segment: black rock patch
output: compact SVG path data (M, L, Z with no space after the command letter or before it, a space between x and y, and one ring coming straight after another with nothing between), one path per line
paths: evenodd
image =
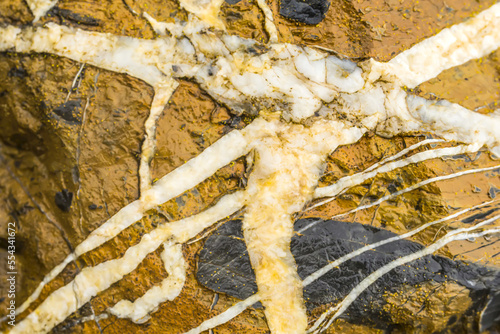
M492 209L490 209L484 212L479 213L466 218L461 221L466 224L470 224L477 221L485 219L485 218L499 210L500 209L494 208Z
M362 322L368 325L383 328L391 323L391 317L383 309L385 302L382 297L384 294L398 292L404 285L415 286L430 281L438 282L453 281L471 290L478 291L486 291L499 285L500 273L492 269L473 264L454 261L444 257L431 255L396 268L376 281L354 302L343 316L347 321ZM251 266L241 229L242 221L234 220L225 224L209 237L199 254L199 260L196 276L201 284L214 291L227 294L240 299L246 299L257 291L254 272ZM326 221L321 220L316 225L293 237L291 243L291 251L296 261L300 278L304 278L336 259L366 245L395 236L393 232L357 223L349 223L330 220ZM370 274L385 265L403 256L419 251L424 246L408 240L398 240L362 254L334 269L304 288L304 297L307 309L311 310L319 306L339 302L358 284ZM318 219L300 219L295 224L296 231Z
M17 67L13 67L9 70L8 75L10 77L24 78L25 77L28 75L27 71L21 66L15 66Z
M71 205L73 197L73 193L68 191L67 189L63 189L61 192L57 192L55 196L55 202L59 209L60 209L65 212L69 212Z
M279 9L280 15L288 19L311 25L315 25L321 22L325 17L330 5L330 0L281 0Z
M242 0L225 0L225 2L231 5L233 5L241 1Z
M498 193L500 193L500 189L497 188L491 185L490 186L490 187L488 191L488 194L491 199L495 199Z
M481 333L491 328L500 324L500 292L498 291L492 295L485 308L481 315L480 324L480 331Z
M78 113L78 111L81 107L81 101L79 100L70 100L56 107L53 111L54 113L66 121L72 123L81 123L81 117Z
M62 19L66 19L80 25L95 26L99 26L101 23L101 21L95 18L88 15L82 15L80 14L67 9L63 9L56 6L50 11L51 14L56 15L62 18Z
M209 237L199 255L199 260L196 274L198 281L207 287L217 292L223 292L243 300L257 292L257 286L255 282L255 275L251 266L247 251L246 246L243 240L242 225L241 221L237 220L225 224L218 229L215 234Z

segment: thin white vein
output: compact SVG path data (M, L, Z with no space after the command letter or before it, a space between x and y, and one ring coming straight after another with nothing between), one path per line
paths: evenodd
M202 332L216 327L229 321L235 317L260 300L260 297L257 293L248 298L243 301L239 302L218 315L207 320L203 322L200 326L196 327L185 333L186 334L198 334Z
M66 103L69 99L73 91L77 86L77 82L79 78L81 83L81 79L80 76L85 66L85 63L82 63L76 75L75 76L71 86L66 97L64 102ZM80 85L79 83L78 86Z
M107 261L92 267L83 268L73 281L51 293L38 307L12 329L9 333L43 333L48 331L87 302L98 293L106 289L132 271L139 265L148 254L156 250L165 240L171 240L176 243L182 244L209 226L242 208L246 196L245 192L237 192L233 194L224 196L217 204L196 215L169 224L165 224L144 235L139 243L127 249L123 257ZM54 305L58 305L59 309L57 313L52 312Z
M404 234L392 237L366 246L360 248L350 253L343 256L320 269L310 275L303 280L304 287L306 286L324 275L329 271L339 266L343 263L365 252L384 245L389 243L408 238L418 233L431 226L453 219L466 213L470 211L481 207L494 202L495 201L490 201L473 207L465 209L448 216L432 222L427 223L418 228Z
M128 318L137 323L145 323L149 318L151 313L158 309L159 305L165 301L175 299L180 293L184 285L186 277L186 266L183 255L181 244L172 244L172 242L163 242L164 250L161 255L168 277L159 284L148 290L144 295L132 302L128 300L122 300L108 310L112 314L121 318Z
M265 18L265 27L267 32L269 36L269 42L272 43L277 43L278 41L278 35L276 27L274 23L273 14L271 10L267 4L266 0L257 0L257 4L264 14Z
M17 52L27 52L32 51L40 53L46 52L69 58L73 60L86 63L115 72L126 73L140 79L153 86L165 80L165 74L160 71L154 62L161 61L164 65L172 62L175 57L175 43L174 39L165 37L153 40L142 40L124 36L117 36L107 33L90 32L58 25L53 23L49 23L44 27L31 27L21 30L11 26L0 28L0 35L3 41L0 45L1 52L13 47ZM188 60L189 56L183 54L184 61Z
M79 256L101 245L114 237L123 230L143 217L144 212L173 198L192 188L232 161L247 153L249 149L248 144L255 139L255 128L260 123L254 123L241 131L233 131L206 149L199 155L165 176L142 195L141 199L133 202L123 208L107 221L100 226L75 248L74 252L68 255L65 260L49 272L28 299L16 310L16 314L23 312L40 294L44 286L58 275L68 264Z
M409 147L402 150L396 154L381 161L374 164L366 169L364 172L368 172L377 168L382 165L386 164L386 163L397 159L403 156L409 152L414 150L419 147L424 145L436 143L445 142L444 140L440 139L428 139L421 141Z
M307 210L309 210L320 205L322 205L334 199L334 197L340 194L348 188L361 184L365 181L379 174L390 172L398 168L404 167L408 165L440 157L465 153L475 152L480 148L476 145L460 145L462 146L444 148L432 150L417 153L407 158L401 160L390 162L374 170L367 172L362 172L349 176L344 177L335 182L335 184L329 186L318 188L315 191L314 198L328 197L332 197L331 199L318 203Z
M145 123L145 138L142 147L139 171L140 183L140 192L142 196L151 186L152 180L150 169L150 164L156 151L156 132L157 122L160 116L174 91L179 84L173 80L169 80L158 84L154 88L154 98L151 106L150 113Z
M465 214L471 211L493 203L494 201L489 201L472 207L464 209L446 217L425 224L420 227L405 234L389 238L363 247L341 257L308 276L302 282L304 287L310 284L331 270L345 262L368 251L386 244L411 237L429 227L443 222L448 221ZM220 325L230 320L238 315L248 307L259 301L260 297L257 293L240 302L229 308L221 314L207 320L197 327L186 333L189 334L196 334L209 329ZM304 230L299 230L298 233L300 233Z
M469 232L492 223L500 218L500 214L472 227L460 229L447 233L443 238L419 251L400 258L378 269L368 276L353 289L343 300L343 301L334 307L324 312L311 328L306 333L318 333L328 328L335 319L339 316L357 299L359 295L378 279L395 268L423 257L431 254L453 241L475 238L481 237L490 234L500 233L500 228L495 228L476 233ZM329 316L336 311L336 312L322 328L318 328L325 320Z
M500 169L500 165L496 165L491 167L481 168L463 171L451 174L428 179L420 182L407 188L401 190L391 194L385 196L371 203L364 205L359 206L347 212L335 215L330 218L333 219L340 218L351 214L380 204L385 201L403 194L414 190L431 183L450 179L458 177L465 175L488 171L491 170ZM306 226L299 231L300 233L314 226L317 223L312 223Z

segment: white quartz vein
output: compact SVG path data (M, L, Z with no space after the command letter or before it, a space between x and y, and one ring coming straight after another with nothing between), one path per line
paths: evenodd
M94 231L59 265L48 274L33 293L16 312L21 313L39 296L41 289L63 270L69 262L109 240L143 216L145 212L195 186L235 159L253 151L256 157L254 168L245 191L225 196L213 206L194 216L160 226L144 236L138 244L129 248L123 257L85 268L67 285L54 291L32 312L9 332L46 333L93 297L136 268L145 256L163 244L165 249L162 254L167 270L172 270L172 278L155 287L133 303L121 302L108 310L113 314L142 322L162 301L176 297L184 281L185 267L178 247L215 222L247 206L244 221L245 239L256 274L259 294L249 301L261 299L266 307L267 321L273 333L304 333L307 320L302 298L301 284L289 248L292 232L292 216L314 197L333 196L374 176L412 163L451 154L473 152L484 147L496 155L500 155L500 118L494 114L481 115L445 101L436 102L409 95L404 89L433 78L445 69L488 54L500 46L500 4L496 4L466 22L444 30L399 55L388 63L369 61L359 64L311 48L278 43L271 13L265 1L257 1L265 16L265 25L270 38L265 51L255 52L257 42L228 35L218 15L223 0L181 0L180 5L190 13L188 22L171 24L158 22L148 14L143 14L161 36L153 41L70 28L50 23L43 27L20 28L12 26L0 28L0 51L31 52L47 52L113 71L133 75L154 87L155 95L146 127L146 133L140 165L141 197L128 205ZM156 120L176 86L175 78L193 79L218 102L225 105L235 114L248 113L259 116L243 130L230 132L199 155L151 185L149 163L154 154ZM316 188L326 157L339 146L356 142L367 131L395 135L427 131L448 141L464 143L459 146L422 152L401 160L388 159L377 166L328 187ZM46 1L29 1L36 20L56 3ZM464 238L469 231L450 235L421 251L431 253L449 241ZM251 304L247 300L231 311L232 316ZM406 259L413 259L423 255L415 252ZM271 231L266 226L270 221L276 230ZM496 228L478 234L497 233Z

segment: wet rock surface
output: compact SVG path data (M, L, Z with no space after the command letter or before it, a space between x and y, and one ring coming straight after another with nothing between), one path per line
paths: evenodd
M92 231L123 207L138 197L138 156L144 133L144 124L153 96L153 89L138 79L85 65L78 90L72 86L81 64L48 54L16 54L7 52L0 54L0 275L6 275L6 224L14 221L17 227L18 304L30 294L48 271L55 266ZM316 26L281 16L279 1L270 2L281 41L320 46L347 57L370 57L386 60L447 26L457 23L496 2L451 0L441 5L433 1L332 1L323 18ZM147 324L140 325L111 316L98 322L81 320L90 315L103 313L120 298L134 300L167 276L158 252L153 253L131 274L99 295L55 329L52 333L176 333L183 332L232 306L238 299L222 294L213 308L214 292L198 284L194 270L203 241L198 241L183 248L190 269L186 286L177 300L164 303ZM244 120L233 117L227 109L217 104L194 83L180 80L181 84L158 122L158 155L153 159L152 177L159 178L198 154L225 133L245 125ZM474 306L470 299L484 301L482 289L477 297L469 289L439 276L421 287L403 286L401 293L383 297L382 313L394 323L415 324L395 327L394 331L430 333L452 327L452 333L476 333L475 317L466 313L485 305ZM432 185L357 215L355 220L401 233L455 209L498 198L500 175L491 172ZM73 263L42 293L41 301L61 286L70 282L81 268L119 257L145 234L166 220L164 213L176 221L208 207L223 194L243 187L247 168L243 159L226 167L208 180L155 210L111 241ZM160 21L186 20L187 14L175 1L156 0L95 2L71 0L62 2L38 24L53 22L83 29L142 38L155 38L155 33L145 19L131 11L146 11ZM447 71L416 89L414 93L426 97L444 98L480 112L491 112L498 108L500 91L498 50L491 55ZM486 152L460 159L424 163L378 177L350 190L331 204L303 213L312 217L327 217L439 173L493 165ZM329 158L321 185L330 184L342 176L356 172L424 138L411 136L385 139L369 134L360 143L339 149ZM253 0L229 1L223 5L220 15L230 34L267 42L262 12ZM496 239L453 244L438 254L445 257L498 264L500 247ZM215 333L268 333L262 310L248 310L232 321L216 329ZM33 17L25 1L0 1L0 24L32 25ZM339 321L328 332L373 333L378 329L349 324ZM435 227L415 238L421 245L446 232ZM4 314L8 287L3 279L0 283L0 315ZM240 275L250 277L248 266ZM320 305L310 312L317 316ZM359 278L353 270L352 277Z
M433 255L421 258L402 266L396 268L383 276L372 285L353 303L342 317L350 321L380 328L404 325L392 322L391 315L383 309L387 301L384 296L400 291L405 286L415 287L430 283L454 282L469 290L473 296L472 307L468 312L477 314L486 304L487 297L495 294L500 287L500 273L498 269L460 261L453 261L445 257ZM304 279L327 264L364 246L396 236L395 233L368 225L338 221L309 218L298 220L294 226L296 232L312 224L312 227L296 233L291 242L291 250L296 262L299 276ZM240 299L246 299L258 291L245 244L240 220L233 220L220 227L209 237L200 253L196 276L199 282L213 291L229 294ZM370 250L340 265L304 288L304 299L309 310L340 301L367 276L387 264L401 257L420 250L425 247L418 243L403 239ZM491 309L495 309L496 300L492 298ZM490 327L495 323L491 320Z

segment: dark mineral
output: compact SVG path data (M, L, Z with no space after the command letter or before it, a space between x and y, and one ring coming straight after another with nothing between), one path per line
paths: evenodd
M56 6L49 12L52 14L57 15L63 19L66 19L78 24L82 25L93 26L98 26L102 23L101 22L100 20L96 19L89 15L82 15L78 13L65 9Z
M244 299L257 292L257 286L255 282L255 276L248 255L241 228L241 221L235 220L222 225L213 235L208 238L203 248L199 254L199 261L196 275L199 281L207 287L218 292L222 292L241 299Z
M59 209L60 209L65 212L69 212L71 205L73 197L73 193L68 191L67 189L63 189L61 192L57 192L55 196L55 202Z
M347 321L359 322L361 318L365 324L382 328L390 326L390 315L383 311L384 302L382 295L400 291L403 286L415 286L431 281L438 282L453 281L470 290L475 299L474 306L476 310L485 306L488 296L500 287L500 274L497 270L478 265L451 260L445 257L432 255L421 258L406 265L398 267L375 282L355 301L343 316ZM243 300L258 291L245 244L241 227L241 221L235 220L223 225L207 240L199 255L199 262L196 275L200 283L212 290L230 295ZM291 250L297 264L299 276L303 279L332 261L359 248L397 235L389 231L357 223L349 223L330 220L326 221L320 220L317 224L301 233L296 233L291 242ZM384 245L362 254L334 269L304 288L304 299L309 310L321 305L339 302L357 285L371 273L383 266L401 257L415 252L423 248L421 244L404 239ZM317 219L300 219L295 224L295 231L299 230Z
M281 0L279 9L280 15L286 18L303 23L313 25L320 23L325 17L325 15L328 10L330 5L330 1L326 0Z
M78 112L81 107L81 101L79 100L70 100L66 102L65 102L54 108L53 112L60 117L66 121L70 123L81 123L81 117Z
M8 73L9 78L10 77L25 78L28 74L26 70L21 66L17 66L12 68L11 68Z

